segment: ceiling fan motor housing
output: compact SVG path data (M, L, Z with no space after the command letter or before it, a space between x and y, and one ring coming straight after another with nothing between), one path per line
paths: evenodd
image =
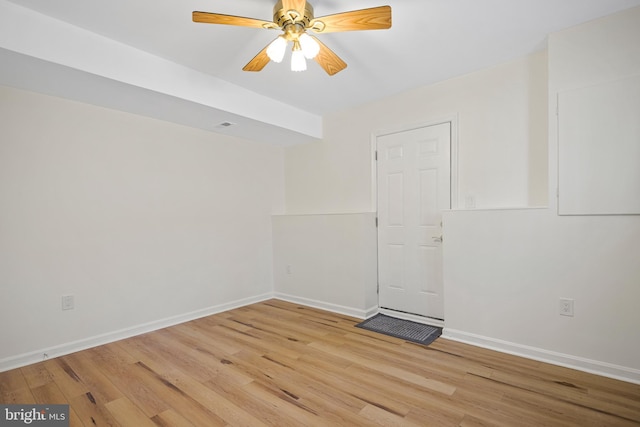
M308 2L305 3L305 8L303 16L297 10L285 10L283 6L283 1L279 0L275 5L273 9L273 22L281 28L284 29L287 25L294 24L299 24L303 26L303 28L308 28L311 22L314 18L314 11L312 5Z

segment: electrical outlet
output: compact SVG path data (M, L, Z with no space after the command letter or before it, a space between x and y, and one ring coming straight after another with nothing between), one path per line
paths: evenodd
M574 315L574 300L569 298L560 298L559 309L559 313L560 315L573 317Z
M70 310L74 309L74 295L63 295L62 298L62 310Z
M286 265L286 273L287 275L291 275L292 273L292 269L291 265Z

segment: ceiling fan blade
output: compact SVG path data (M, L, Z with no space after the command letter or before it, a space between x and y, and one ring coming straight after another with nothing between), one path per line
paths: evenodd
M260 71L269 63L270 59L267 54L268 45L263 49L248 63L243 67L243 71L247 71L256 72Z
M311 29L319 33L323 33L353 31L366 30L386 29L390 28L392 23L390 6L381 6L372 8L357 10L330 15L325 16L313 19L310 23Z
M206 12L194 11L192 15L193 22L202 23L219 24L240 26L258 28L271 28L275 26L277 28L273 22L250 18Z
M341 71L347 67L347 65L341 58L314 36L310 36L317 42L320 47L320 52L313 58L328 74L332 76Z
M306 4L306 0L283 0L282 3L283 8L285 11L294 10L298 12L301 16L304 16L305 8Z

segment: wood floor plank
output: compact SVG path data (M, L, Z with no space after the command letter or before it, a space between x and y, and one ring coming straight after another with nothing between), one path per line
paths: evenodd
M54 381L52 376L46 368L43 363L38 363L21 368L20 369L24 376L27 383L30 388L35 388L46 384Z
M253 382L244 386L243 389L249 393L253 398L261 400L271 406L275 408L277 412L286 413L297 421L298 425L311 426L321 426L326 425L326 420L321 419L316 411L283 390L276 390L258 382Z
M476 418L487 422L499 419L501 425L508 426L516 425L524 427L538 427L539 425L552 426L560 425L555 420L551 410L543 409L533 414L529 405L515 405L511 402L504 399L504 395L499 398L483 393L479 393L475 390L466 388L457 390L455 397L455 405Z
M281 411L276 405L272 405L267 401L258 398L249 390L222 380L220 381L208 381L204 384L209 388L224 396L238 406L242 407L244 411L249 413L256 417L260 418L262 422L270 426L277 427L295 427L300 426L300 423L294 414Z
M408 426L520 426L640 426L640 385L628 383L492 351L440 338L427 347L353 327L361 320L279 300L269 300L25 367L0 373L0 403L69 403L71 426L201 427L222 426Z
M238 370L231 368L224 362L233 355L223 353L218 353L206 348L205 343L194 344L183 338L179 338L177 333L170 331L159 331L154 335L154 339L145 341L146 345L159 351L169 357L178 368L196 378L200 378L205 381L224 377L237 384L243 385L252 381L251 377Z
M44 405L51 404L68 404L68 400L61 390L55 382L49 382L32 389L32 391L35 398L35 403ZM85 425L81 420L77 414L74 407L69 407L69 423L70 427L82 427Z
M613 395L611 391L606 391L595 388L590 388L588 391L589 396L599 402L598 406L604 410L624 416L631 419L640 419L640 405L636 397L626 392L617 392Z
M23 373L22 369L16 369L7 371L3 372L0 372L0 393L7 393L15 390L24 388L28 389L29 385Z
M575 425L580 424L585 427L594 426L638 425L640 423L621 411L617 412L600 409L599 405L589 406L578 401L566 399L560 396L552 398L544 394L539 393L526 390L513 390L505 393L503 401L509 405L515 406L530 414L534 414L539 418L541 413L546 417L550 418L548 424L560 426L567 425Z
M175 371L172 376L164 377L154 372L145 365L141 364L148 373L149 378L144 381L147 383L156 383L159 388L156 393L165 395L168 399L172 400L176 403L180 402L178 406L184 407L188 405L193 407L195 402L201 408L206 408L211 414L207 420L209 425L224 425L228 424L240 426L254 426L259 427L266 426L259 419L246 412L241 408L221 395L210 389L196 379L184 374Z
M372 424L388 427L392 427L400 425L405 426L413 426L417 427L421 424L416 424L396 414L391 413L373 405L367 405L358 413Z
M89 391L87 387L80 379L69 365L67 359L63 358L58 358L54 359L50 359L41 363L47 370L63 394L69 399L76 396L84 394Z
M207 328L198 327L197 325L186 324L184 325L176 325L176 327L171 329L189 336L201 342L215 344L215 347L227 354L234 354L242 350L242 347L231 341L226 341L220 340L218 335L214 331Z
M327 352L339 355L345 359L349 360L355 364L361 365L375 370L382 374L390 375L402 381L406 381L418 386L426 388L445 394L450 395L455 392L455 386L425 377L403 369L399 368L394 365L382 363L376 360L359 355L348 349L343 349L337 346L325 343L313 343L309 345Z
M98 402L94 399L92 394L88 392L86 394L74 397L68 400L68 402L84 425L89 427L98 426L106 426L119 427L120 425L106 408L104 404L108 402Z
M370 338L368 346L366 341L358 339L354 339L355 334L346 334L335 342L344 347L354 354L364 358L373 359L384 364L393 366L404 371L424 377L445 384L449 385L449 391L455 391L455 387L463 380L464 374L460 371L459 366L450 366L432 358L430 359L415 357L406 347L389 345L375 341L371 344Z
M5 404L31 404L36 403L32 391L28 388L17 388L19 389L9 390L10 391L0 393L0 403Z
M124 352L115 344L109 344L101 347L88 350L96 364L98 364L100 369L120 391L125 396L104 404L108 409L111 403L116 401L125 402L129 401L145 414L148 418L154 416L170 408L170 404L154 391L149 383L144 381L141 377L143 373L135 361L128 353Z
M195 425L226 425L230 422L234 425L263 425L260 420L243 411L223 396L218 395L212 390L207 388L204 384L210 378L210 375L201 376L193 370L188 374L175 367L169 359L159 356L157 352L149 351L147 346L140 345L135 338L118 343L122 348L141 359L136 364L144 369L145 378L140 374L139 379L153 389L155 393L166 401L172 401L174 406L180 407L183 418ZM243 385L252 380L238 381L238 376L232 375L227 375L223 372L215 371L219 373L213 377L217 381L226 378L236 385ZM166 415L158 417L155 416L151 418L158 424ZM181 343L175 342L176 347L180 347Z
M296 360L287 358L281 355L273 353L268 357L260 356L250 353L239 353L235 359L246 363L245 370L251 365L256 372L265 373L267 377L257 381L262 385L269 389L278 396L284 396L286 400L293 399L296 405L307 408L313 413L318 415L328 424L357 426L362 421L357 418L358 411L364 407L354 398L341 390L333 388L330 392L324 385L301 373L295 366Z
M103 372L98 364L90 357L90 353L86 352L78 352L65 357L68 364L73 370L82 383L87 387L88 391L84 395L101 404L107 403L113 400L123 397L122 392L116 387L108 376Z
M497 425L490 421L482 420L471 415L466 414L462 420L458 425L460 427L493 427Z
M159 427L198 427L187 420L178 413L172 409L169 409L153 417L152 416L152 421Z
M172 365L170 361L153 352L139 352L140 360L137 364L144 370L139 373L138 380L145 381L152 391L165 401L170 401L172 408L180 408L179 414L190 423L196 426L204 425L219 426L227 425L225 421L213 412L212 409L200 403L197 395L190 394L187 389L192 378ZM135 339L129 339L124 343L120 343L128 352L135 348ZM157 424L167 417L167 410L150 418Z
M115 400L106 404L106 407L112 415L122 427L158 427L151 419L147 417L143 411L127 398L123 397Z
M23 403L25 404L36 403L33 394L23 373L22 369L14 369L0 373L0 403L5 404L16 404Z
M32 391L37 403L42 404L66 404L67 400L63 393L55 382L50 382L33 388L32 387Z
M420 426L429 425L441 427L454 426L459 426L465 415L463 411L454 411L443 408L438 405L424 404L426 405L414 406L404 418L408 421Z
M331 392L338 389L341 393L333 393L336 397L340 398L357 412L367 405L374 405L396 414L407 414L412 407L398 398L394 390L385 389L385 384L378 382L374 384L368 384L364 381L359 372L354 373L348 369L337 370L329 362L313 357L302 359L293 365L295 370L301 373L307 378L322 384L322 389ZM341 396L347 394L346 398Z

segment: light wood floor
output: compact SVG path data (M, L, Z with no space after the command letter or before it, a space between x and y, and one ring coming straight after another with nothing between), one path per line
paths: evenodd
M427 347L355 328L356 319L276 300L271 300L0 374L0 403L70 403L71 426L198 426L394 426L615 426L640 425L640 386L609 379L461 344L440 338Z

